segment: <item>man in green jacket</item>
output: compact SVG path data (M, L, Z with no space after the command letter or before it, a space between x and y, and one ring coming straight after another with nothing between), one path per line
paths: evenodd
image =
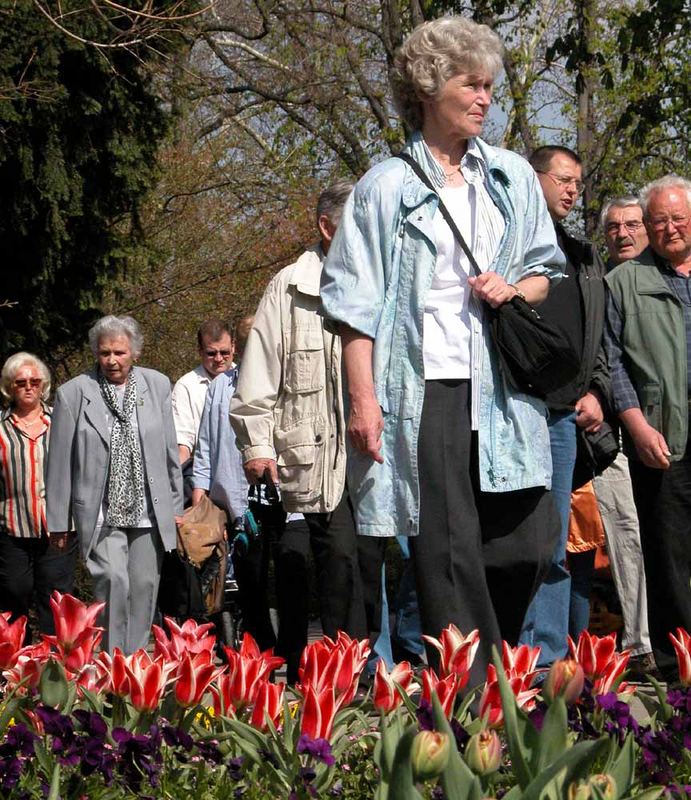
M670 174L647 185L641 192L641 204L650 246L635 258L616 267L605 279L609 289L606 338L615 409L623 423L625 449L631 461L631 477L639 519L646 574L650 636L657 665L668 681L678 680L675 654L667 633L681 627L691 631L691 450L689 446L689 400L691 396L691 297L691 181Z

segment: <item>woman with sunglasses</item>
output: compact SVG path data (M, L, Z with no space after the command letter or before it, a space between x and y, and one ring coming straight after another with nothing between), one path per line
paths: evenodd
M46 365L32 354L19 352L9 358L4 364L0 378L0 393L9 406L0 417L0 611L10 611L12 619L28 614L34 596L36 603L40 633L55 634L49 602L51 591L72 592L77 550L75 533L49 534L46 522L44 473L48 450L51 422L51 409L46 403L50 389L50 375ZM26 641L31 640L28 627Z

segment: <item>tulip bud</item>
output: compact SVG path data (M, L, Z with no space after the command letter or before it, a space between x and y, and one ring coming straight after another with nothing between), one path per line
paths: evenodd
M478 775L482 776L489 775L496 771L501 764L501 742L497 733L492 730L484 730L471 736L466 746L465 759L469 767Z
M545 681L543 692L545 698L551 702L557 697L562 697L567 704L572 704L580 697L584 684L584 671L580 664L572 659L556 660L552 665Z
M416 780L425 781L439 776L447 766L450 753L450 740L448 735L443 733L430 731L422 731L414 737L411 753L411 759L413 770Z
M600 794L605 800L614 800L617 796L617 789L615 780L612 776L605 774L597 774L591 776L585 780L573 783L569 786L568 793L568 800L593 800L593 787L597 787Z

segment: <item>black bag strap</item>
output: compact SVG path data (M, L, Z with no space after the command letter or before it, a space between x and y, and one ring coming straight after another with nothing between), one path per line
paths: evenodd
M413 157L406 153L400 153L396 156L409 165L424 184L436 194L438 198L438 207L444 218L468 259L476 277L479 277L482 273L471 251L462 234L453 219L449 211L428 177L419 164Z

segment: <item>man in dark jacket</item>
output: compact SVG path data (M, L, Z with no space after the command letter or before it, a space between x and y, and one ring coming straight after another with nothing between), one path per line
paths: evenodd
M548 422L553 465L552 492L561 518L561 535L548 576L538 591L527 613L520 642L541 647L539 666L546 666L565 655L567 650L567 634L576 635L587 625L589 612L590 556L586 555L583 564L575 563L574 580L566 566L566 548L573 476L577 450L577 432L579 428L596 432L602 424L609 394L609 381L602 341L605 308L604 267L597 252L590 242L572 237L561 224L573 209L583 189L581 160L576 153L566 147L546 146L536 150L529 159L538 176L556 232L559 245L567 259L564 279L554 287L540 308L540 315L559 326L570 339L581 359L581 370L571 382L550 394L546 399L550 415Z

